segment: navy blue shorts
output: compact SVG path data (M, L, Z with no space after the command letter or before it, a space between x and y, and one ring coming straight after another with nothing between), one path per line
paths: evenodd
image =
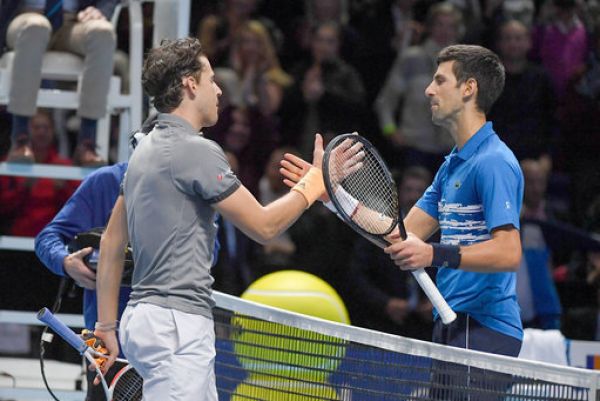
M445 400L460 401L465 400L478 401L504 400L506 391L511 387L511 375L491 372L458 364L436 360L432 362L431 398L435 400ZM503 334L483 326L474 319L463 313L457 313L457 319L449 325L444 325L440 318L435 322L432 337L433 342L439 343L456 347L515 357L519 354L522 342L514 337Z
M448 325L444 325L440 319L437 319L434 324L432 339L433 342L452 346L496 354L517 357L520 351L522 342L514 337L504 334L483 326L474 319L463 313L457 313L457 317L455 321Z

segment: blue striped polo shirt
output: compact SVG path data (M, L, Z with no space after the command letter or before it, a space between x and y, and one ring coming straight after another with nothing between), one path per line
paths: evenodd
M511 150L501 141L494 131L491 122L487 122L467 142L460 150L455 147L437 172L433 182L416 205L439 222L442 244L469 245L491 239L491 232L496 228L510 224L519 230L519 218L523 195L524 180L519 164ZM522 340L523 333L516 293L516 273L509 272L495 273L479 273L439 267L437 274L437 286L449 304L455 311L467 313L484 326Z

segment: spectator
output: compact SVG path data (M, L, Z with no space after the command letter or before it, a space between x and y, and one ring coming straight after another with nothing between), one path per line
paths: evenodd
M227 0L222 3L223 7L220 13L206 16L198 23L197 35L209 60L214 67L227 66L231 48L240 28L252 19L256 18L257 0ZM278 44L280 41L281 35L279 31L271 21L265 18L260 18L260 22L266 27L273 40Z
M357 67L361 75L367 91L367 102L371 105L381 88L395 58L409 47L421 42L424 29L425 12L420 11L425 8L426 0L394 0L370 1L353 2L351 23L360 34L360 41L355 52L353 64ZM378 125L373 121L373 133Z
M517 295L521 312L521 317L524 327L547 329L559 329L562 309L552 274L553 270L553 261L551 248L547 243L540 222L545 222L553 219L553 214L546 199L546 191L548 180L548 173L547 166L541 161L529 159L521 162L525 182L523 202L521 213L521 241L523 250L520 267L517 271Z
M267 163L264 174L259 183L259 197L261 204L266 205L285 194L289 189L283 182L279 171L280 167L280 162L286 153L299 154L294 148L286 147L282 147L273 150ZM275 238L263 245L258 257L262 260L256 262L264 266L260 269L271 270L267 265L273 266L273 270L277 269L294 268L293 264L293 260L296 249L296 245L292 240L289 231L285 231Z
M350 295L348 305L352 318L353 324L364 327L395 334L426 340L430 339L433 326L431 304L425 295L419 290L418 285L409 274L400 270L380 249L364 239L358 239L355 245L350 262L350 275L352 279L349 288ZM407 213L421 196L431 182L432 176L425 168L418 166L406 168L399 186L399 201L403 213Z
M525 184L522 211L522 218L527 219L535 219L545 221L557 219L560 214L553 207L552 203L547 200L547 190L550 170L544 160L527 159L521 161L521 167L524 174Z
M232 106L223 110L216 125L205 129L205 135L209 138L214 140L235 156L239 165L239 171L237 175L246 188L253 194L258 194L258 183L263 174L265 166L271 152L279 144L279 135L273 117L266 116L254 108L240 108Z
M444 156L452 147L452 138L440 128L432 124L429 100L423 93L436 69L435 57L442 48L459 40L462 24L461 13L449 3L439 3L431 8L427 19L428 39L421 45L411 47L398 56L376 101L375 108L378 115L380 127L383 133L404 157L406 165L419 164L434 172L441 163Z
M17 236L34 237L48 223L67 200L75 188L75 182L48 178L35 178L16 176L0 176L0 214L5 219L10 222L7 234ZM71 161L60 157L56 151L53 122L49 114L43 111L39 111L28 120L28 130L31 134L30 150L34 161L40 163L66 166L71 165Z
M584 215L595 196L600 192L600 169L598 169L598 156L600 152L600 22L591 37L592 46L588 54L585 66L568 85L561 128L563 133L559 148L564 156L565 168L571 178L571 198L574 221L580 226L585 223Z
M552 145L557 136L555 132L557 128L555 100L552 84L548 75L544 69L528 61L527 56L531 48L531 42L529 30L523 23L517 20L508 20L499 26L497 42L498 52L506 71L506 77L504 90L492 108L490 116L502 140L511 148L518 160L526 158L544 158L546 163L551 165L551 157Z
M217 81L223 86L231 104L238 107L257 109L266 116L271 116L277 112L281 103L284 89L293 83L291 77L282 70L271 39L265 27L258 21L253 20L245 23L237 30L231 50L230 59L230 68L218 68L215 72Z
M306 155L310 150L312 132L350 132L358 129L362 121L362 110L364 106L365 91L359 75L355 69L340 58L340 33L338 25L334 23L326 23L316 27L313 31L311 53L312 59L309 63L301 62L294 70L295 83L286 94L281 113L284 142L299 149L302 155Z
M113 58L115 50L116 40L112 24L107 20L112 16L117 0L44 1L22 0L17 2L17 7L9 13L3 8L0 20L0 28L10 21L6 34L6 45L15 51L9 96L8 111L13 115L11 135L12 143L8 157L8 161L33 162L33 155L31 151L28 127L28 119L35 114L37 93L41 83L42 58L47 49L72 52L84 57L84 64L78 113L81 118L81 124L78 141L74 156L75 163L81 165L96 165L104 163L95 151L97 120L106 114L109 85L113 69ZM14 2L7 2L6 7L14 6ZM0 36L0 47L4 42L4 38Z
M529 28L532 24L535 8L534 0L448 0L460 10L465 19L465 34L463 40L464 43L482 44L486 46L493 46L493 41L494 32L502 21L508 19L516 19L522 22Z
M573 77L574 73L584 65L588 44L585 26L576 14L576 0L552 0L553 9L549 19L536 27L533 33L533 44L532 55L535 61L540 61L542 65L549 73L553 83L556 97L560 102L564 97L568 81Z
M284 49L286 57L295 61L310 59L312 36L312 30L317 26L327 23L334 23L339 26L340 36L340 52L341 58L350 63L355 59L357 46L360 41L360 33L349 24L349 5L347 0L304 0L304 15L293 24L292 32L289 40Z
M585 227L589 232L594 245L582 250L581 256L574 259L570 267L572 271L571 280L581 285L571 287L580 291L572 291L571 296L576 295L580 302L566 309L563 319L563 332L567 338L592 341L600 341L600 224L600 198L597 197L588 209L586 215L587 223ZM580 293L589 293L589 297L582 297Z

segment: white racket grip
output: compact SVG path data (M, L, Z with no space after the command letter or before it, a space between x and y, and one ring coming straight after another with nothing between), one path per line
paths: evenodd
M457 317L455 312L450 307L439 291L439 290L424 269L411 270L414 277L429 299L438 312L438 313L444 324L448 324L454 321Z

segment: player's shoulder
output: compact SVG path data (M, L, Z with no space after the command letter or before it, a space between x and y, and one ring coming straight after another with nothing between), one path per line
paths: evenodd
M484 170L488 170L491 168L508 169L513 171L518 174L520 174L520 166L518 161L511 149L496 135L492 135L483 145L478 158L478 166Z
M179 142L177 148L181 151L185 153L210 152L217 152L222 153L222 149L218 143L211 139L206 138L205 136L200 133L196 135L186 135L183 140Z

